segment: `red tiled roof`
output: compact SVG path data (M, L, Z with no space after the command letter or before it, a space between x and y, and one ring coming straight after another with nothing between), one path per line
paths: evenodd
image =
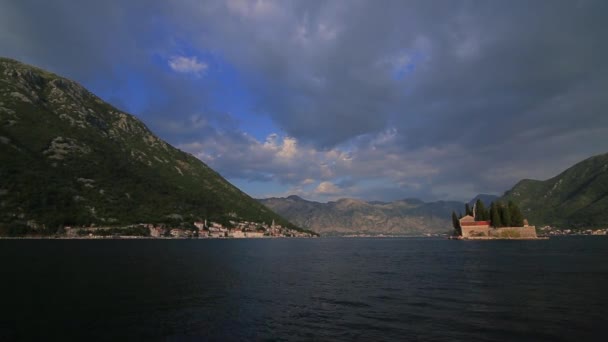
M487 225L489 226L491 222L489 221L475 221L473 222L460 222L461 224L461 226L483 226Z

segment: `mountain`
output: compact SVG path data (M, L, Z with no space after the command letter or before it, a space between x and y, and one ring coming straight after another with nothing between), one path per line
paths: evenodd
M295 224L324 235L371 234L416 235L431 233L443 233L452 229L450 217L452 211L462 211L464 204L460 202L443 201L428 203L415 199L408 199L392 202L369 202L353 199L341 199L334 202L322 203L305 200L297 196L290 196L286 198L276 198L260 199L259 201Z
M467 203L472 206L477 200L481 200L483 204L487 207L489 207L492 202L496 201L501 197L499 196L488 194L478 194L472 199Z
M37 68L0 57L0 229L38 229L45 232L52 232L64 225L113 225L146 222L190 222L194 220L207 219L225 222L232 220L244 220L270 223L273 219L279 224L293 228L291 224L235 187L198 159L173 147L153 134L140 120L106 103L75 82Z
M526 179L519 182L510 190L506 192L502 199L504 201L512 200L518 204L531 224L540 225L548 225L560 227L608 227L608 153L589 158L571 167L555 177L544 181Z

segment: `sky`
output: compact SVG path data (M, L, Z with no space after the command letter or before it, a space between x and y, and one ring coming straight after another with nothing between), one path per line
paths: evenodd
M249 195L258 198L294 195L322 202L346 197L385 201L409 198L467 201L479 193L501 194L523 178L548 179L587 157L608 152L608 2L579 0L441 1L375 1L163 0L53 0L0 0L0 54L46 69L76 81L115 106L141 119L156 135L205 162Z

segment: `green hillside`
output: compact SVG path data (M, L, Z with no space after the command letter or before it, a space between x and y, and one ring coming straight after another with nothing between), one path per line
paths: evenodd
M62 225L114 225L147 222L189 222L200 219L208 219L223 222L230 220L244 220L269 223L273 220L285 226L294 226L235 187L198 159L173 147L157 137L138 119L106 103L76 83L43 70L0 57L0 229L38 227L39 231L51 233Z
M522 180L503 196L504 201L511 199L520 205L524 214L529 220L531 224L540 225L550 225L560 227L578 227L583 228L608 227L608 154L601 154L587 159L571 167L557 176L545 181L529 180Z

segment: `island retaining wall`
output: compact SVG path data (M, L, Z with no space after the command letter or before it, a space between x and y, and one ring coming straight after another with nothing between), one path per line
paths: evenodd
M462 226L462 234L463 238L476 237L509 238L537 238L536 230L534 226L518 227L512 227L492 228L488 226Z

